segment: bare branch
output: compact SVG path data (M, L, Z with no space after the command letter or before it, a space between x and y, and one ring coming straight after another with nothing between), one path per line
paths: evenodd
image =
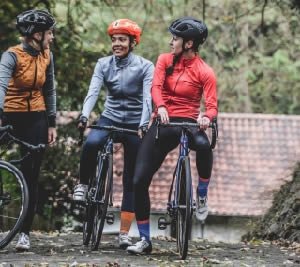
M265 0L264 3L262 10L261 23L261 31L264 35L266 32L266 28L264 22L264 15L265 9L268 3L268 0Z
M205 6L206 8L205 0L202 0L203 5L202 14L202 18L204 22L205 20Z

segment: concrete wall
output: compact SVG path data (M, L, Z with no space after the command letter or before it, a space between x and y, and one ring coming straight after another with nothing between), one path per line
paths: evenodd
M252 219L248 217L212 216L212 215L207 218L206 222L203 226L193 216L193 222L192 227L191 238L192 240L199 239L206 239L212 242L216 242L237 243L241 241L242 235L246 234L250 227ZM160 213L152 213L150 219L150 233L152 237L163 236L170 237L170 227L168 227L164 230L158 230L158 218L164 215ZM115 221L113 225L109 225L105 224L104 233L111 234L115 234L119 232L120 224L120 217L119 219L120 212L116 211L118 212L114 212L115 216ZM135 220L129 232L129 236L136 237L140 236L139 235Z

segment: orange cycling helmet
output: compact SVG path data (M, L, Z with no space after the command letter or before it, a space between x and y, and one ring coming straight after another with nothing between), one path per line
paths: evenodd
M107 30L107 33L111 36L114 34L126 34L134 37L137 45L140 41L140 38L142 31L138 24L128 19L119 19L117 20L112 22L109 26Z

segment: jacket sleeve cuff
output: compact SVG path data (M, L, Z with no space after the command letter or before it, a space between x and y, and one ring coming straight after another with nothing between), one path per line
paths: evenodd
M51 127L55 128L56 126L56 117L54 116L48 116L48 126Z
M160 107L165 107L166 109L166 106L164 102L162 101L163 102L159 102L156 106L156 110Z

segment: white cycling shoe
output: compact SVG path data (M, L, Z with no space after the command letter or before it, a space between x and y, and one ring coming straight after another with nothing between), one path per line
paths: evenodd
M127 252L129 252L131 254L143 254L143 253L147 254L151 253L152 249L152 245L151 242L146 240L145 237L142 237L141 240L134 244L135 245L129 246L127 248Z
M88 185L83 184L79 184L75 186L73 195L73 199L74 201L83 202L86 200L88 189Z
M204 222L206 219L208 215L208 208L207 201L207 197L205 197L201 198L197 193L196 207L196 211L195 213L196 217L199 221Z
M21 251L25 251L30 249L30 244L29 235L26 234L22 232L19 234L19 238L18 241L16 245L16 250Z
M127 247L132 245L132 243L131 239L128 235L128 233L120 233L119 236L119 247L123 249L126 249Z

